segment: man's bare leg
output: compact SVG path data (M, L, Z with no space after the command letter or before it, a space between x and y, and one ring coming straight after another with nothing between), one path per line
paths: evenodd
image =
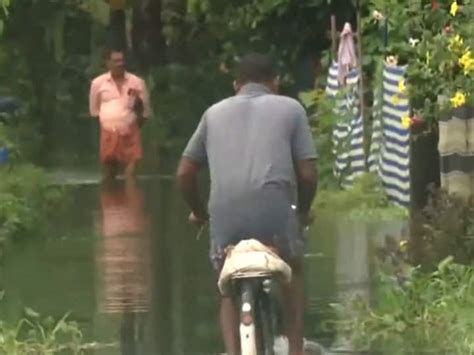
M227 355L237 355L240 353L239 334L238 324L239 322L239 317L232 298L230 297L221 297L220 314L220 322Z
M303 264L302 259L289 263L292 269L292 282L284 288L285 325L285 330L289 343L289 355L303 355L304 353L303 345L304 327L304 289Z
M102 168L103 180L105 181L109 181L115 179L117 175L118 170L117 163L115 162L110 161L108 162L103 162L102 164Z
M137 163L136 161L131 161L127 163L124 170L124 175L126 179L130 179L134 177Z

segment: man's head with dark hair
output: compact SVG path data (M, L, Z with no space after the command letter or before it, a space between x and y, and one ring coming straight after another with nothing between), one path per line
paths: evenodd
M125 51L122 49L117 48L113 47L106 47L103 52L104 60L109 60L114 53L119 53L125 55Z
M242 86L251 83L256 83L263 84L276 93L278 89L278 77L275 63L269 56L257 53L250 53L241 58L236 69L236 80L234 84L236 91L239 91Z
M105 59L109 70L114 77L119 77L124 75L126 62L125 57L125 52L121 49L110 48L105 51Z

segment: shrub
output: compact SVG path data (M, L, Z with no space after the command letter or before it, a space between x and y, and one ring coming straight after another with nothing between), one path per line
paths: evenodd
M34 167L30 165L21 165L9 168L5 167L0 170L0 238L4 241L7 239L41 232L44 227L45 216L60 202L63 195L60 188L49 186L46 174L42 169Z

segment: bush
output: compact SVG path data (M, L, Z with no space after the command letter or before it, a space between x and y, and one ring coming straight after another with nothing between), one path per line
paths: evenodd
M420 264L429 269L435 267L442 260L449 256L453 256L456 262L466 264L471 264L474 260L474 199L468 200L449 194L443 190L432 190L426 207L422 210L413 213L411 233L412 237L410 244L410 255L412 263Z
M60 202L63 195L62 190L56 187L49 187L47 177L43 170L29 165L19 165L21 166L5 167L0 170L0 239L3 241L12 238L40 233L44 227L45 216Z
M453 263L453 258L446 258L433 273L422 273L419 268L409 267L406 263L403 276L398 265L398 272L388 269L383 270L380 275L380 283L377 288L376 306L371 306L367 300L356 298L344 304L334 305L342 319L336 323L340 330L349 337L358 348L397 351L397 353L414 353L427 352L456 354L463 355L474 354L474 268Z
M460 198L440 189L433 189L426 207L422 210L413 212L411 224L411 240L398 243L395 238L387 236L385 247L377 249L379 282L376 288L375 303L369 303L367 299L356 298L333 306L339 311L340 319L336 323L340 330L359 348L396 349L401 353L427 351L462 355L474 353L474 268L472 264L474 257L474 201Z

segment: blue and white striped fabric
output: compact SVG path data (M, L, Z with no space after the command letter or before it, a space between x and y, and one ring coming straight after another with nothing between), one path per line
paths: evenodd
M354 178L364 173L365 169L365 161L363 143L363 119L360 113L358 89L359 89L359 72L353 69L349 74L347 78L345 87L341 87L338 81L338 64L334 62L330 67L329 72L326 90L326 94L330 97L336 98L336 102L335 113L340 115L340 120L335 126L333 133L333 141L334 147L333 152L336 156L336 160L334 168L334 174L341 182L342 186L347 187L352 185Z
M378 173L380 154L381 148L383 144L382 116L383 98L382 94L383 92L383 87L381 86L375 88L374 93L374 99L372 113L372 130L370 146L369 154L368 159L368 170L374 173Z
M381 112L374 112L374 119L370 155L368 160L369 166L369 170L378 173L381 179L389 200L398 205L405 207L409 207L410 201L410 129L402 126L402 118L409 115L409 101L406 93L402 93L399 88L399 84L404 78L406 67L390 66L385 66L383 74L383 86ZM378 106L378 102L374 102L374 107Z

